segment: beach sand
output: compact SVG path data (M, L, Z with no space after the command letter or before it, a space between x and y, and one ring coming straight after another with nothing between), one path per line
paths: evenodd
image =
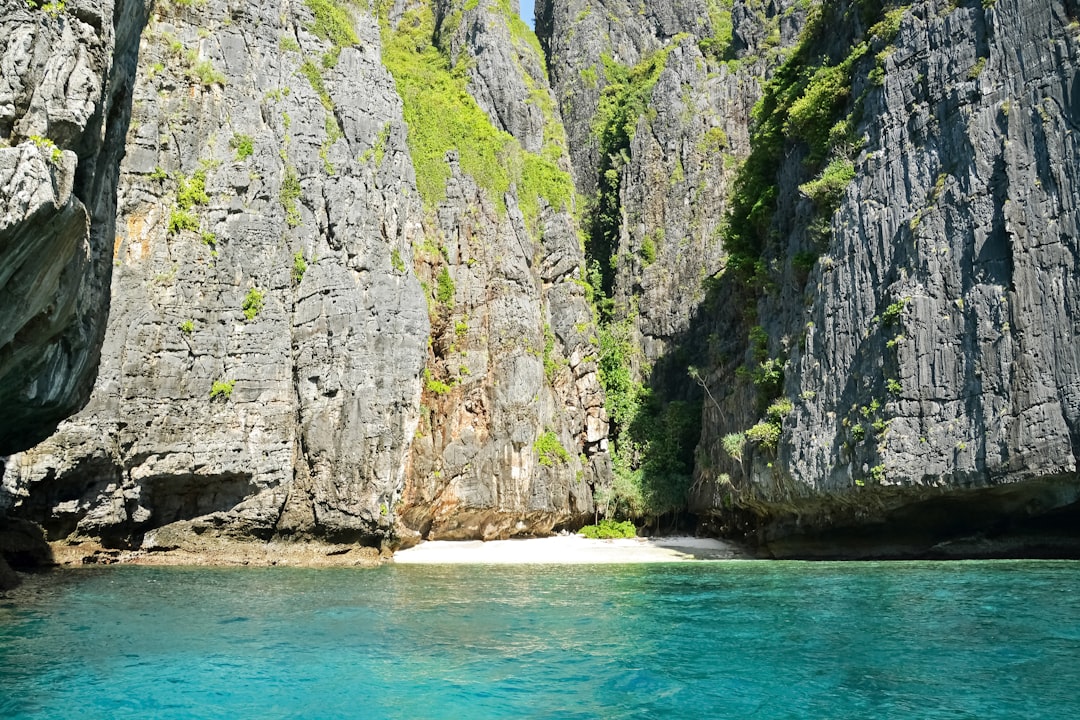
M166 549L114 550L89 542L73 544L64 541L51 543L54 560L58 565L113 564L200 566L293 566L304 567L359 566L374 567L387 562L402 564L588 564L660 563L751 558L749 554L739 546L719 540L681 536L600 540L567 534L548 537L489 541L428 541L392 554L368 547L307 542L245 542L213 537L173 537Z
M598 564L647 563L742 559L750 557L738 547L724 541L683 536L603 540L589 539L579 535L558 535L553 537L488 541L429 541L395 553L393 559L396 564Z

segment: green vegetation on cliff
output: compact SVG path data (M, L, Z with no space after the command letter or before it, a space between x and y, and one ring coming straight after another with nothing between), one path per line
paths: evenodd
M612 454L615 476L611 490L598 493L597 502L608 516L655 521L662 516L678 513L685 505L686 493L692 481L693 455L700 433L701 400L674 400L638 379L648 374L640 365L641 360L632 335L632 318L628 317L618 321L609 319L601 323L599 334L599 377L605 392L605 406L611 422Z
M854 159L863 141L854 135L865 93L877 86L872 82L862 84L864 94L854 95L860 76L871 75L880 65L897 33L904 9L879 0L829 0L809 6L805 27L796 48L765 85L753 112L751 151L737 174L722 230L722 239L729 255L726 281L734 281L747 333L746 352L749 366L740 367L736 377L754 382L761 419L743 432L728 435L740 442L723 443L728 455L740 463L746 441L767 452L774 452L780 440L783 419L792 409L792 401L782 398L784 358L769 354L770 338L764 327L755 324L757 300L778 282L788 259L793 277L804 283L828 240L834 214L855 174ZM775 217L780 195L796 190L813 205L813 215L802 237L788 219ZM800 183L794 187L780 185L781 168L790 157L802 157ZM722 286L721 278L715 278L714 289ZM794 237L802 246L789 244Z
M606 55L602 58L607 83L602 91L592 130L597 138L601 163L598 174L598 191L596 197L592 199L589 212L587 254L595 262L601 277L600 289L607 295L611 295L614 278L612 255L617 249L622 218L620 194L623 167L629 160L630 145L641 119L646 113L654 87L665 67L668 55L676 44L675 40L670 45L650 54L632 67L619 64Z
M630 68L603 56L605 84L593 124L601 159L597 195L591 199L585 221L587 232L586 248L592 297L599 317L599 377L605 392L607 413L610 419L615 480L611 490L598 493L598 503L609 516L656 521L662 516L676 514L684 506L693 471L693 453L700 431L701 401L674 398L650 385L650 368L644 367L633 334L633 308L616 308L612 299L617 251L622 223L621 184L632 141L642 122L649 122L653 89L666 66L669 53L686 38L680 35ZM656 242L650 234L642 244L640 256L646 266L657 260Z
M803 152L803 170L807 179L798 188L817 205L817 232L823 233L855 171L850 158L858 151L861 141L852 134L861 113L862 97L851 97L855 74L871 50L885 48L895 37L904 8L887 9L882 0L861 0L851 3L829 0L810 7L798 47L765 85L762 97L753 110L751 153L738 171L722 238L730 256L728 267L758 284L766 281L761 257L766 248L779 195L777 175L788 148ZM833 29L869 25L864 37L854 37L846 45Z
M558 464L565 464L570 461L570 457L569 453L559 441L555 433L550 430L545 430L538 438L534 444L534 449L537 454L539 464L548 467L552 467Z
M785 357L775 354L779 346L756 321L757 300L788 274L805 282L828 238L833 215L855 175L854 161L862 141L853 132L860 118L863 89L875 87L864 78L887 54L904 10L878 0L808 2L806 26L798 45L764 85L763 94L753 112L750 154L738 171L720 233L729 256L724 277L710 279L711 303L721 296L737 297L745 334L745 364L737 378L753 385L759 421L731 435L730 448L740 456L750 446L773 452L779 443L784 419L792 410L792 401L782 398ZM700 396L692 395L693 383L675 380L682 361L674 357L663 359L663 369L647 368L637 351L628 319L634 316L633 298L627 307L615 307L612 299L623 223L622 184L634 134L651 121L652 92L679 37L630 68L603 58L604 85L593 125L600 157L597 195L590 200L586 222L590 281L601 322L600 378L605 389L612 434L616 483L606 505L621 517L655 517L681 508L693 474L700 422ZM714 0L707 4L713 37L698 44L705 53L724 60L731 38L731 2ZM799 234L774 217L780 193L800 192L812 215L807 232ZM651 265L658 252L649 227L638 251L641 266ZM794 158L798 181L781 189L780 172ZM794 244L779 240L792 235Z
M732 10L733 6L733 0L707 0L707 11L713 35L699 42L699 47L704 53L720 59L725 59L733 36Z
M452 66L448 53L435 42L436 33L435 18L429 6L423 4L406 12L394 29L383 16L383 61L392 74L403 103L404 118L409 127L408 143L416 174L417 187L426 207L431 211L445 199L447 182L451 174L446 153L457 150L460 169L485 190L500 212L505 212L505 193L516 186L518 202L528 224L533 228L539 214L541 198L557 210L572 203L573 186L569 174L559 169L552 159L525 151L513 136L496 128L467 90L467 63L463 60Z

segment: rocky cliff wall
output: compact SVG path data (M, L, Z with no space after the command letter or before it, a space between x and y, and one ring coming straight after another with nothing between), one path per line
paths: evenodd
M309 537L373 543L431 537L483 537L542 532L592 513L592 484L606 482L605 423L591 345L591 315L578 282L581 251L570 212L575 205L563 135L549 95L542 59L528 30L512 34L507 7L487 2L469 9L416 4L364 9L315 0L286 7L276 3L159 3L143 35L131 130L120 185L110 319L91 403L44 443L14 458L4 480L16 514L42 521L52 537L95 536L117 545L173 543L187 531L254 538ZM482 150L483 141L521 166L492 180L492 166L457 160L456 150ZM483 59L515 58L516 76ZM452 99L449 116L430 104ZM453 66L472 68L467 84ZM454 112L474 125L456 128Z
M488 538L549 532L558 525L579 524L594 514L593 491L610 483L606 422L597 374L594 321L582 281L583 258L573 213L576 203L563 129L548 83L544 59L534 36L505 0L439 4L433 16L425 5L408 9L388 36L393 58L388 61L404 90L415 158L434 148L437 169L444 169L445 135L427 123L443 124L452 112L463 126L450 156L449 177L433 184L427 245L418 256L418 266L431 290L433 326L424 390L422 423L414 448L401 516L410 529L432 538ZM412 83L418 56L428 69L431 62L446 63L447 85ZM450 96L466 91L437 117L424 116ZM425 185L432 171L422 159L418 165Z
M143 34L132 122L120 185L118 230L113 248L113 304L98 380L89 407L61 426L59 433L14 461L7 484L20 487L17 513L41 519L53 538L75 533L135 544L145 530L202 517L202 524L260 537L308 533L350 539L375 537L389 528L388 507L396 503L404 477L405 459L419 415L418 405L428 323L422 290L414 275L391 258L410 258L413 239L422 236L420 207L404 142L406 131L393 81L378 59L378 26L373 20L326 29L306 5L282 13L279 4L159 4ZM360 156L382 143L378 161Z
M0 312L0 474L4 473L7 455L45 439L61 421L87 403L96 372L109 305L110 249L114 235L118 170L128 124L139 34L147 17L143 1L102 2L87 0L45 4L8 0L0 4ZM0 498L0 590L19 582L7 564L20 568L48 562L50 554L35 526L3 517L6 503Z
M45 438L66 417L87 402L96 370L109 302L108 289L112 267L109 253L114 233L118 166L124 153L139 35L147 15L141 0L120 0L116 3L85 0L45 5L8 0L0 4L0 217L0 393L0 457L25 448Z
M737 168L749 152L750 111L761 94L761 83L795 40L804 11L802 4L716 1L655 3L640 7L587 0L575 3L540 2L537 13L538 31L549 56L553 82L567 130L579 189L585 197L583 220L591 281L601 319L601 371L616 437L616 488L605 506L639 517L678 514L691 481L704 392L689 372L708 345L695 323L711 277L723 269L726 255L722 240L722 222Z
M717 0L630 5L586 0L537 6L539 45L506 0L381 3L367 9L320 0L294 4L159 3L144 34L119 186L112 258L92 239L108 222L108 172L70 173L85 143L9 125L10 187L37 176L37 190L15 193L32 224L53 213L45 234L12 220L16 249L32 238L76 250L91 285L112 273L113 305L90 404L48 440L8 462L3 484L14 513L43 521L52 536L91 535L119 544L167 544L188 533L392 542L544 533L602 512L653 519L694 510L713 532L749 538L774 555L1073 554L1077 500L1076 295L1075 88L1078 16L1075 0L924 0L905 5L870 0ZM44 352L60 398L82 383L55 368L91 365L101 297L92 293L80 337L57 345L75 361ZM95 25L81 5L26 11L20 6L10 16L41 34ZM79 297L57 265L27 297ZM28 64L8 40L3 82ZM51 343L60 327L47 314L27 326ZM98 88L123 87L97 59Z
M811 24L794 59L804 66L778 72L754 137L757 165L742 176L737 190L767 209L758 215L734 213L729 249L740 254L743 270L718 278L710 330L719 338L708 383L717 401L706 405L696 508L714 513L728 531L749 530L780 554L951 553L947 541L966 536L956 552L994 551L994 538L1037 531L1044 517L1050 536L1017 543L1062 553L1059 516L1078 500L1077 458L1076 225L1078 216L1072 176L1076 163L1077 10L1071 2L925 2L895 8L869 8L867 3L827 3ZM808 121L834 130L826 137Z

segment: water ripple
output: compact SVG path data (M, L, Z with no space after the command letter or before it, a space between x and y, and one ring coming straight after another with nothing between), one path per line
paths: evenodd
M0 607L0 717L9 718L497 718L765 718L1080 718L1080 623L1079 562L911 563L736 563L699 565L530 567L407 566L365 570L114 568L58 572L32 581L38 585Z

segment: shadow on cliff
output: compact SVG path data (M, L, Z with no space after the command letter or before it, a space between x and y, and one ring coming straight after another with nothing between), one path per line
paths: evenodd
M723 273L705 282L705 298L696 306L686 330L668 339L668 352L656 360L645 382L644 409L627 430L634 442L647 448L640 468L642 493L665 511L647 524L646 531L693 530L699 526L698 513L709 508L693 501L701 489L701 477L716 474L706 468L710 463L701 445L705 429L729 425L729 421L746 422L757 414L757 401L752 383L738 371L747 352L747 330L742 308L755 301L743 283L730 274ZM735 419L725 407L733 402L743 407Z
M42 529L33 522L0 516L0 591L11 589L18 586L22 581L16 571L32 571L53 566L54 562L52 551L46 540Z

